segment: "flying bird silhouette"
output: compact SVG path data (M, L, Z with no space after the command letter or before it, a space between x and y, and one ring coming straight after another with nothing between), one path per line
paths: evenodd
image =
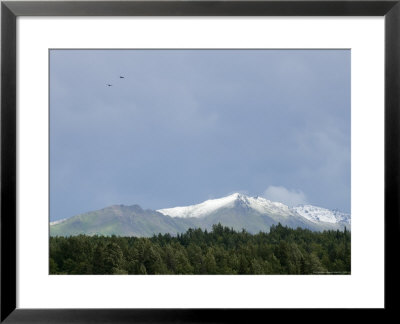
M109 87L111 87L113 85L111 84L105 84Z
M123 76L118 77L121 79L122 79L126 78Z

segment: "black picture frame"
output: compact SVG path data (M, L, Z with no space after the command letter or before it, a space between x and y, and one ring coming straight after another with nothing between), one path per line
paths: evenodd
M16 174L16 133L16 18L20 16L385 16L385 22L385 261L385 310L376 310L380 317L382 312L397 311L396 295L399 281L395 265L398 254L400 223L400 194L399 189L400 135L400 0L376 0L356 1L317 0L301 1L297 0L221 1L165 1L1 1L1 243L1 322L10 323L80 323L99 322L103 323L182 322L235 322L245 315L250 322L264 316L266 312L275 313L279 310L263 309L212 309L37 309L16 309L17 292L16 287L16 193L17 189ZM309 317L309 311L294 310L300 316Z

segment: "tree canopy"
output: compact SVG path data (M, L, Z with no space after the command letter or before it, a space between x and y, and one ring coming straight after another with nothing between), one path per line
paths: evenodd
M210 231L199 229L190 229L185 233L173 237L169 234L155 235L149 238L106 236L90 236L50 237L50 251L49 270L50 274L336 274L349 274L351 270L350 231L333 231L315 232L304 229L293 229L280 225L272 226L269 233L262 232L252 235L245 231L238 232L218 224Z

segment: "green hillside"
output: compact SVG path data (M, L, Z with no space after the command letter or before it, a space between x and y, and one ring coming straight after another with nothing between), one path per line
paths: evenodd
M166 233L175 234L184 232L190 227L197 227L194 221L190 220L180 221L151 210L144 210L138 205L129 206L119 205L115 205L103 209L78 215L70 218L60 223L50 226L50 236L67 236L83 234L90 235L108 235L131 236L143 237L144 236L151 236L155 233Z

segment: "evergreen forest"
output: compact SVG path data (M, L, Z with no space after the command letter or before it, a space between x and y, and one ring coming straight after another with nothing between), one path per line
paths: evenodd
M219 224L213 226L212 231L197 229L189 229L185 233L174 236L167 234L148 237L90 236L82 235L65 237L61 236L50 237L50 249L49 270L50 274L100 274L213 274L351 274L351 234L348 230L316 232L301 228L293 229L280 225L273 225L268 233L261 232L253 235L244 230L239 232Z

